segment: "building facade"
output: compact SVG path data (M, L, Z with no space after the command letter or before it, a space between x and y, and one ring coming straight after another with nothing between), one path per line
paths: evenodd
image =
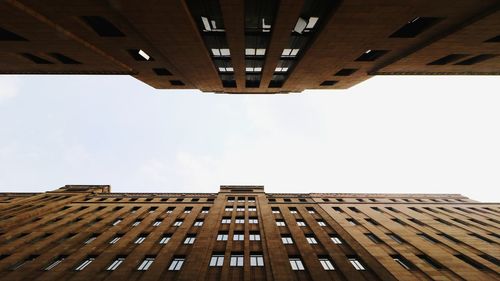
M221 186L219 193L110 193L110 186L67 185L59 189L43 193L0 193L0 280L94 280L329 280L499 280L500 204L476 202L458 194L350 194L328 193L288 194L265 193L263 186Z
M300 92L306 89L346 89L375 75L399 75L416 74L439 75L500 74L500 0L422 0L418 1L402 0L178 0L152 1L106 0L98 1L81 0L65 1L8 0L0 2L0 74L101 74L130 75L158 89L198 89L205 92L232 93L277 93Z

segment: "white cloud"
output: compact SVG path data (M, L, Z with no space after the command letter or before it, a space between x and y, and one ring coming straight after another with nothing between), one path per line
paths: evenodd
M0 75L0 103L1 103L6 100L10 99L18 95L20 86L20 79L16 76L10 76Z

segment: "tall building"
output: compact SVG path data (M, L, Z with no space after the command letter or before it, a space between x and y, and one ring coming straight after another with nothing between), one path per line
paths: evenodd
M198 89L205 92L234 93L267 93L300 92L306 89L346 89L375 75L438 74L483 74L500 75L500 0L422 0L418 1L400 0L347 0L176 0L154 1L106 0L96 1L83 0L63 1L10 0L0 2L0 74L108 74L131 75L157 89Z
M110 186L67 185L59 189L43 193L0 193L0 280L19 280L190 280L384 280L499 280L500 207L499 203L480 203L456 194L361 194L317 193L299 194L265 193L262 186L221 186L219 193L110 193Z

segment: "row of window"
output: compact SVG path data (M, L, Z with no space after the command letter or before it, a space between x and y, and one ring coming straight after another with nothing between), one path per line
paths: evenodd
M204 198L205 197L199 198L175 198L173 201L169 199L174 199L174 198L155 198L151 197L147 198L141 198L135 197L131 198L119 197L114 198L110 197L89 197L84 199L84 201L90 201L92 200L100 202L107 201L111 201L116 202L125 201L134 202L139 201L150 202L156 199L161 199L158 201L163 202L171 201L174 202L204 202L199 200ZM206 202L212 202L216 199L214 198L206 198Z

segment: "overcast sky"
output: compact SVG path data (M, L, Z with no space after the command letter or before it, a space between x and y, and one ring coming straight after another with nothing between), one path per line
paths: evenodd
M477 200L489 202L500 201L500 77L478 76L399 76L382 76L373 78L346 91L307 91L301 94L279 95L218 95L192 91L156 90L128 76L0 76L0 191L48 191L67 184L111 184L113 192L217 192L219 185L242 184L264 185L267 192L459 193Z

